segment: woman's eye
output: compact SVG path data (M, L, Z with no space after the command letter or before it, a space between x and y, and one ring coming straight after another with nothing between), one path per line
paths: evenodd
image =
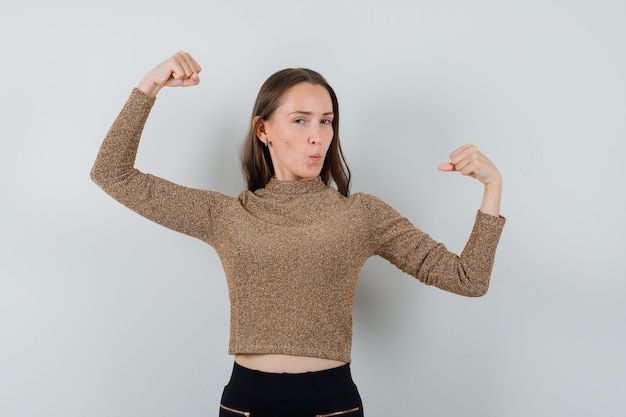
M304 124L305 122L305 120L303 119L296 119L294 122L297 124Z
M332 124L332 120L327 119L323 119L322 122L322 124L327 125L328 125Z

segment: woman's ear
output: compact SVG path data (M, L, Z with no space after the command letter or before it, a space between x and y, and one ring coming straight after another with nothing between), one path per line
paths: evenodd
M261 119L260 116L255 116L252 121L252 125L255 130L256 135L259 140L265 144L267 140L267 138L266 125L265 120Z

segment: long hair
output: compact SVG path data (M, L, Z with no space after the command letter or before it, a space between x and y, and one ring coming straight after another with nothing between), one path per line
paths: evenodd
M326 155L320 176L325 185L330 185L331 181L335 183L339 192L344 196L348 196L351 175L342 152L339 135L339 109L337 97L333 89L321 75L313 70L302 68L289 68L277 72L269 77L262 86L257 96L252 113L252 121L257 116L256 123L250 125L250 129L244 140L241 150L241 163L248 190L253 191L265 187L274 173L274 169L269 151L258 138L256 133L261 120L268 120L280 105L285 94L293 86L305 82L323 86L329 93L332 101L334 116L332 123L333 131L333 138Z

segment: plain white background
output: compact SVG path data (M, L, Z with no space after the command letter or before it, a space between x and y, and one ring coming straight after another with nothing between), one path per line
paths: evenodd
M89 181L89 171L105 133L143 73L180 49L190 51L204 67L199 88L162 90L145 131L137 163L138 168L180 183L236 195L243 188L237 155L257 90L268 75L285 67L305 66L321 71L336 89L341 105L343 146L354 175L353 192L364 191L379 196L452 250L460 251L470 231L482 190L475 180L435 170L453 148L472 141L500 166L505 183L502 212L508 219L498 252L489 293L481 299L465 299L422 285L379 258L371 258L362 271L354 313L353 374L364 398L367 416L623 416L626 412L626 323L624 163L626 132L626 3L620 0L584 0L294 1L40 1L4 3L1 14L0 153L0 414L4 417L214 416L233 361L228 354L228 294L219 259L208 245L148 222L112 200Z

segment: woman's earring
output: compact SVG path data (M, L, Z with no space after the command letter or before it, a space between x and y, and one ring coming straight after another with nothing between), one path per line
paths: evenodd
M268 140L266 139L264 143L264 144L267 149L268 145Z

